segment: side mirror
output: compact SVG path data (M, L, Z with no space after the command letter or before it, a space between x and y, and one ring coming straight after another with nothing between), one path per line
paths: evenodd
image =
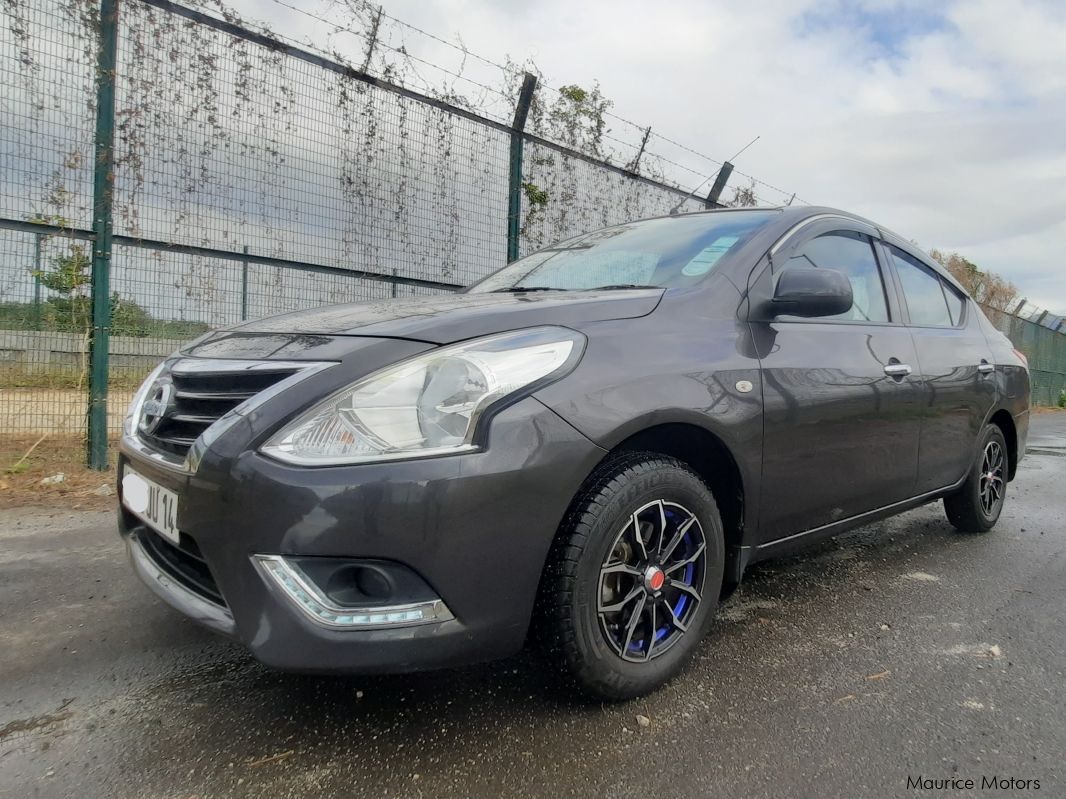
M853 293L850 281L843 273L833 269L804 267L793 267L782 272L778 280L770 307L773 316L789 315L804 317L820 317L837 315L849 311L853 304Z

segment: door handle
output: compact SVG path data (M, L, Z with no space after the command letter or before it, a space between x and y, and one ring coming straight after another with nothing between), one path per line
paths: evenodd
M995 371L995 366L987 362L987 360L982 359L981 363L978 365L977 369L980 374L989 374Z
M901 363L891 363L884 366L884 373L889 376L896 378L901 378L910 375L912 371L911 366Z

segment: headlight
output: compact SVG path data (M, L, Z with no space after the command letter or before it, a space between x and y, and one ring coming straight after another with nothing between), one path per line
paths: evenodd
M434 350L373 374L336 393L282 429L262 447L262 452L280 460L297 465L332 465L453 454L478 449L473 439L478 420L490 407L524 389L535 388L570 372L580 357L585 339L581 334L564 328L542 327L496 335Z

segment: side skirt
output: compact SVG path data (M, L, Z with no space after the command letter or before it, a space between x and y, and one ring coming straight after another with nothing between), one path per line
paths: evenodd
M745 568L752 563L794 552L814 543L829 538L860 526L892 516L939 499L960 487L968 476L968 472L962 479L951 485L841 520L756 546L740 546L735 568L738 583Z

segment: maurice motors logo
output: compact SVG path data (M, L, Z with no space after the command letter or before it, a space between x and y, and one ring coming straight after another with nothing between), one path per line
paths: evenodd
M1004 777L997 775L984 775L977 777L930 778L919 775L907 777L907 790L935 791L988 790L1035 791L1041 788L1039 779L1011 777Z

